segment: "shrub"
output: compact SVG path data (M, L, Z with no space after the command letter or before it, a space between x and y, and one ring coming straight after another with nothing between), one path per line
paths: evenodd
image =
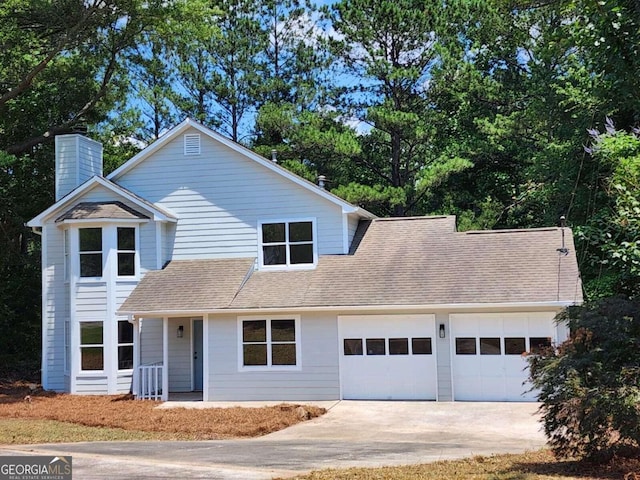
M640 444L640 302L621 298L607 298L587 305L568 308L558 316L557 322L568 322L571 333L570 338L555 349L529 357L530 379L534 387L538 389L545 432L551 447L557 455L578 457L596 461L606 461L614 455L623 455L633 452L637 455Z

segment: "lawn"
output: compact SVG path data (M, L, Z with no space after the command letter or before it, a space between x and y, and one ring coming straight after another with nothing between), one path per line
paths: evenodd
M155 409L159 402L133 400L130 395L108 396L79 396L46 392L37 389L33 391L26 382L0 383L0 443L10 443L14 444L68 442L98 440L201 440L254 437L270 433L303 421L299 406L291 404L260 408L216 408L199 410L179 408L171 409ZM313 418L326 413L324 409L311 406L303 406L306 418Z
M605 480L613 479L640 480L640 459L613 459L609 465L597 466L582 462L557 460L547 449L523 454L499 455L487 457L482 456L454 461L443 461L425 464L396 467L370 468L332 469L316 471L309 474L295 477L296 480L464 480Z

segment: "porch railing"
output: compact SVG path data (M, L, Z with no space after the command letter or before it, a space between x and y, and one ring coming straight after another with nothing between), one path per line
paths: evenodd
M138 377L136 398L139 399L162 400L163 386L163 366L162 362L156 362L156 363L141 365L138 368Z

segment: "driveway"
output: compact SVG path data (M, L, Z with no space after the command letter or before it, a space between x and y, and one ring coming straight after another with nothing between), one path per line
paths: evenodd
M316 469L412 464L477 455L488 455L494 453L521 452L542 447L545 443L536 412L538 403L464 403L349 401L333 403L327 415L257 439L196 442L104 442L0 447L0 455L19 454L52 454L73 456L74 478L93 479L199 478L218 479L269 479L275 476L291 476Z

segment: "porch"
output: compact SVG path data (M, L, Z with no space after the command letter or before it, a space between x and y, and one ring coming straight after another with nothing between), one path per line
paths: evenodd
M203 397L203 317L173 318L166 317L159 319L138 318L131 320L134 326L134 357L132 391L136 399L164 401L176 400L183 401L201 401Z

